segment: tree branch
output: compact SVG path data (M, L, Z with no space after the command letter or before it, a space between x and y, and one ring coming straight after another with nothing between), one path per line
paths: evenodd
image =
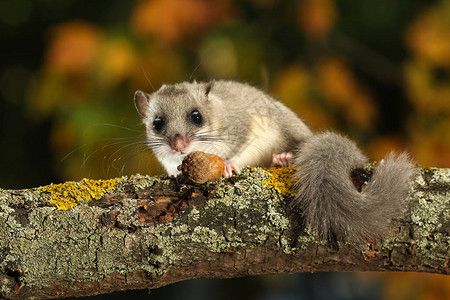
M198 187L178 184L174 179L136 175L109 181L84 181L24 190L0 190L0 296L9 299L37 299L92 295L122 290L156 288L179 281L202 277L227 278L263 274L327 271L357 271L380 270L419 271L449 274L450 233L450 169L423 169L417 177L405 211L394 220L389 237L382 241L373 241L363 245L342 244L335 250L311 233L297 232L286 211L290 193L288 183L289 169L275 171L270 175L260 168L245 170L242 175L228 180L222 179Z

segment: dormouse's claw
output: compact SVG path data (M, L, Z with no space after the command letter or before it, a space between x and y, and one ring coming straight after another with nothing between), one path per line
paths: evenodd
M231 165L232 169L234 170L236 174L240 174L241 173L240 168L239 169L236 165L232 164Z
M223 177L228 178L232 176L233 170L236 174L240 174L240 169L233 163L229 161L224 161L224 170Z
M293 155L293 153L291 152L283 152L279 154L273 154L272 157L272 166L288 167L292 165Z

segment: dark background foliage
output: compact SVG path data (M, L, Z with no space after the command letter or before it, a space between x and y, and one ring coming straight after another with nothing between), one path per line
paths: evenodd
M301 1L279 0L216 0L89 1L85 0L0 0L0 154L0 188L24 188L86 177L109 178L138 172L152 174L161 173L149 151L138 144L143 138L143 129L132 102L132 95L136 89L152 91L164 83L221 78L245 81L262 88L285 102L297 111L314 130L332 129L343 132L356 140L372 159L381 159L389 149L407 149L421 166L450 167L450 1L408 0L305 0ZM450 297L450 283L447 277L423 274L367 274L335 273L286 275L229 280L199 280L178 284L152 292L150 298L283 299L444 299ZM114 297L121 299L134 294L117 293ZM146 291L137 293L147 298Z

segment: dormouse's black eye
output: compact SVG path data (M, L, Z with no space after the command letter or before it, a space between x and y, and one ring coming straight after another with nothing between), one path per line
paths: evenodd
M164 125L164 121L162 117L158 116L156 116L153 122L153 127L156 132L162 131L161 130Z
M201 125L203 120L202 121L202 116L198 110L193 110L190 115L190 120L193 124L197 125Z

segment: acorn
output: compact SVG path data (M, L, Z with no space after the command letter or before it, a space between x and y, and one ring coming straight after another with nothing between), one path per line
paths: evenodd
M195 184L202 184L208 181L213 180L220 178L223 174L224 170L224 164L223 160L219 156L212 154L205 153L200 151L194 151L186 156L183 160L181 165L178 166L177 169L182 172L184 178L187 182Z

